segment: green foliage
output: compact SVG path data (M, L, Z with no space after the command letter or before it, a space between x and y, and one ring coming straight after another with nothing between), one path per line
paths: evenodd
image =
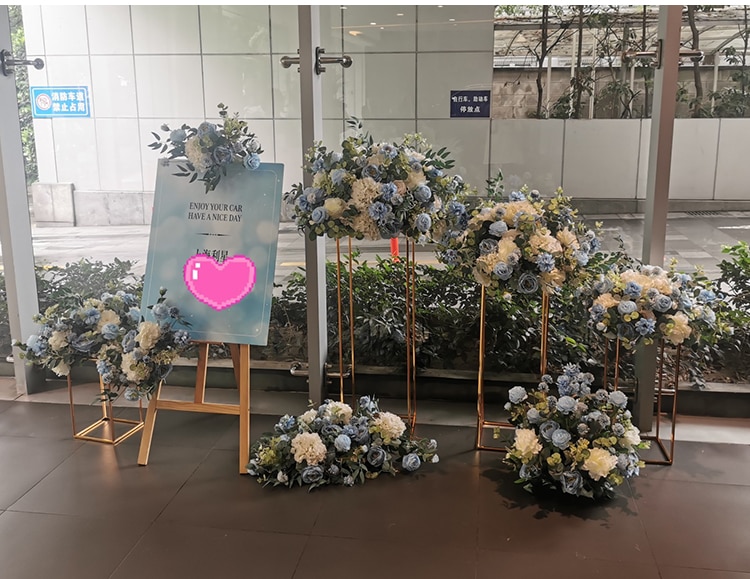
M714 363L722 363L737 376L750 376L750 248L747 242L742 241L733 246L723 248L723 252L730 257L721 261L719 267L722 273L718 281L720 287L726 296L726 309L725 314L729 322L734 328L734 335L719 340L717 346L713 351Z
M38 171L30 97L28 71L26 66L15 67L15 76L17 91L18 109L27 186L38 180ZM26 58L25 36L22 18L21 6L17 5L8 6L11 32L12 51L15 58L22 59Z

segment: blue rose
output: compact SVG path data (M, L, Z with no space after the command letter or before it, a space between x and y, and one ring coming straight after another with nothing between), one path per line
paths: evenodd
M74 350L83 353L90 353L90 352L94 345L94 341L91 339L82 335L76 336L70 341L70 344Z
M124 391L124 397L127 401L134 402L138 401L141 397L140 393L136 387L128 386Z
M409 453L402 458L402 467L408 472L413 472L417 470L421 465L421 461L419 457L416 453Z
M376 402L369 396L361 396L358 402L359 409L364 412L369 413L378 412L378 406Z
M187 137L186 132L182 129L177 129L170 132L170 137L169 137L171 141L176 143L180 143L185 141Z
M349 451L351 447L351 441L350 437L345 434L339 434L334 441L334 445L337 451L343 453Z
M369 449L367 453L366 458L367 463L375 468L380 468L384 463L387 455L385 450L380 446L374 445Z
M697 298L699 302L704 303L712 303L716 299L716 295L713 291L706 289L702 289Z
M634 340L636 338L636 334L633 326L626 323L621 323L617 325L617 334L619 338L630 341Z
M428 186L424 185L419 185L414 192L414 197L419 201L424 203L430 200L432 196L432 191Z
M498 262L493 269L493 274L503 281L506 281L512 277L513 273L513 268L507 264L502 262Z
M202 122L197 129L197 133L198 137L201 137L217 133L216 132L216 127L213 123L207 122Z
M348 173L345 169L337 168L332 171L330 175L332 183L337 186L342 184Z
M517 201L524 201L526 198L524 194L522 192L518 191L512 191L509 196L509 200L512 202Z
M363 168L362 172L363 176L372 178L373 179L378 179L380 175L380 169L377 165L370 164Z
M539 430L542 436L546 441L550 441L553 433L560 428L560 425L556 422L552 420L547 420L540 425Z
M464 204L454 200L451 200L447 205L447 209L450 214L456 217L460 217L466 215L466 208Z
M371 218L377 222L381 222L385 221L387 216L391 213L391 208L386 204L380 201L376 201L369 206L368 211Z
M295 204L297 208L306 213L311 211L312 207L311 203L307 199L306 195L302 194L296 199Z
M427 442L426 447L426 451L432 453L436 452L438 448L438 443L435 439L431 439Z
M546 273L550 272L554 269L555 265L554 256L548 253L544 252L539 255L536 260L537 267L541 272Z
M498 221L491 224L488 231L490 235L497 237L501 237L504 233L508 231L508 225L503 221Z
M529 408L526 414L526 418L530 424L537 424L541 420L541 416L539 412L536 408L532 407L533 408Z
M441 253L441 260L448 265L456 265L459 261L458 252L453 249L448 249Z
M322 480L324 473L323 469L319 466L315 465L316 466L309 466L303 469L301 477L304 484L313 484L318 482Z
M557 409L563 414L568 414L574 412L576 405L576 401L573 397L569 396L561 396L557 403Z
M489 238L481 241L479 244L480 255L486 255L496 251L498 246L498 242L494 239L489 239Z
M232 151L228 148L224 146L217 146L213 152L213 159L216 163L220 165L227 164L231 163L232 159Z
M618 312L622 315L628 315L633 313L637 310L637 306L635 302L628 300L622 300L617 307Z
M551 440L554 446L555 446L561 450L565 449L569 446L571 438L571 434L567 430L561 429L557 429L552 433Z
M315 224L319 224L324 222L328 218L328 214L327 210L323 207L316 207L311 214L311 219Z
M331 162L333 163L337 163L341 161L342 160L342 156L341 154L337 152L333 152L331 155Z
M633 281L630 281L626 283L623 293L624 297L628 297L631 299L636 299L641 296L642 289L641 285Z
M577 495L582 487L583 479L579 471L575 470L573 471L566 471L562 473L561 481L561 485L563 492L568 494Z
M432 220L430 216L426 213L422 213L417 216L415 221L415 225L416 229L422 233L427 233L432 225Z
M595 282L593 287L598 294L604 294L609 292L613 289L614 285L610 279L603 276L600 276L598 280Z
M190 339L190 336L188 331L180 329L175 331L173 339L174 343L178 346L182 347L187 346Z
M625 431L625 427L621 424L617 423L612 426L612 431L614 435L619 437L624 435Z
M292 430L296 426L297 422L296 417L289 415L283 415L280 419L276 425L274 426L274 430L278 433L286 433Z
M528 397L527 392L522 386L516 386L511 388L509 392L509 399L512 404L519 404Z
M536 292L539 288L539 283L537 277L533 274L526 272L519 277L518 284L518 292L525 294L531 294Z
M380 147L380 152L385 158L390 159L395 158L398 154L398 149L390 144L385 144Z
M339 425L331 424L327 424L321 428L321 435L328 437L336 437L342 433L342 429Z
M640 318L635 325L635 329L640 336L647 336L653 334L655 330L656 326L656 320L647 318Z
M169 308L163 303L156 303L152 309L152 313L157 321L161 321L167 319L169 316Z
M523 463L519 470L519 477L524 480L529 480L538 477L540 473L540 468L536 465L529 464Z
M260 156L256 153L251 153L244 157L243 163L244 167L248 170L254 171L258 169L261 163Z
M87 326L91 326L97 324L100 319L101 315L98 309L94 308L88 308L83 314L83 321Z
M583 267L587 265L590 259L588 253L582 250L576 250L573 252L573 256L576 260L578 264Z
M610 393L609 392L608 400L611 405L621 408L625 408L627 404L627 397L622 391L616 390Z
M397 194L397 188L394 183L388 182L389 183L384 183L380 185L380 191L383 201L390 202L393 195Z
M663 313L669 311L672 307L672 300L670 296L659 294L654 300L653 309L658 312Z
M112 323L108 323L103 326L101 331L102 337L106 340L113 340L117 337L119 333L119 329L117 325Z
M324 160L321 158L317 158L312 164L311 168L313 172L320 172L324 167Z

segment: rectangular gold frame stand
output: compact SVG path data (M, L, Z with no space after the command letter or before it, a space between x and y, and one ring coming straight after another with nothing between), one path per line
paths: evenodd
M656 406L654 434L641 436L643 440L655 442L663 458L661 460L643 459L646 464L671 466L674 461L676 423L677 415L677 402L681 356L681 345L676 345L673 383L665 387L665 353L665 340L660 341L659 363L655 401ZM621 341L617 338L615 346L615 363L613 389L619 390L619 366ZM661 417L666 417L671 423L669 443L669 450L661 432ZM608 369L608 343L605 347L604 376L604 384L607 385ZM672 396L671 410L663 411L663 398Z
M143 429L144 425L142 402L138 402L139 420L132 420L114 417L112 401L105 394L105 388L100 375L99 380L101 401L102 417L92 424L78 432L76 424L75 408L71 375L67 375L67 385L69 397L72 429L74 439L110 444L115 446ZM122 424L131 425L130 429L116 437L115 424ZM107 437L96 437L89 434L102 427L110 435Z
M486 337L486 289L482 285L480 299L479 342L479 355L477 389L477 427L475 449L498 452L505 452L506 448L483 445L482 440L484 430L490 428L508 428L515 429L514 425L506 421L488 421L485 417L484 384ZM541 376L546 373L549 323L549 313L550 305L548 292L542 291L541 317L540 371Z
M412 435L415 431L417 419L416 399L416 387L417 367L416 352L417 348L416 327L416 242L406 237L405 281L405 330L406 352L406 392L407 412L399 416L408 424ZM346 377L351 379L351 404L354 408L357 402L356 393L354 314L352 247L352 238L348 237L348 258L349 327L348 338L349 344L349 360L345 362L344 335L344 306L342 298L342 273L341 240L336 238L337 319L338 341L338 372L329 372L327 377L339 379L339 401L344 402L346 397L344 385Z
M138 464L145 467L148 463L156 417L159 410L169 410L217 414L238 415L240 419L239 430L239 474L246 474L250 448L250 346L246 344L229 344L233 362L235 378L239 391L239 404L222 404L205 402L205 395L209 346L218 342L198 341L198 358L194 400L190 401L165 400L161 398L161 383L149 402L138 458Z

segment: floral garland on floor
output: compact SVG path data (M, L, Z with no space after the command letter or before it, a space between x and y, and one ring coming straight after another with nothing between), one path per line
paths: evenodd
M15 343L22 351L21 356L31 364L53 371L58 376L69 376L71 367L96 357L100 351L108 349L116 345L124 334L134 330L137 326L141 315L137 298L132 294L119 291L114 294L106 293L101 295L101 299L81 299L78 307L65 310L58 305L51 306L42 314L34 315L34 322L42 326L39 334L30 335L25 343Z
M600 244L595 231L586 227L560 188L551 199L544 199L537 191L524 189L510 193L508 201L481 205L469 215L464 204L457 201L449 203L446 213L448 225L438 256L443 263L456 268L465 275L471 275L492 294L500 295L509 293L535 294L540 288L548 292L554 292L566 282L570 283L577 271L587 264L592 254L599 250Z
M594 299L590 312L590 324L608 339L613 340L619 338L625 348L631 349L640 342L647 344L663 339L674 347L688 341L699 341L702 334L715 331L728 332L729 328L722 323L718 324L712 305L717 299L712 282L699 271L694 275L679 273L672 269L668 271L658 266L638 265L622 271L613 270L599 276L592 285Z
M529 491L544 486L568 494L590 498L611 497L615 488L629 478L637 476L644 464L638 456L637 449L648 448L648 442L641 441L638 429L632 424L630 411L626 409L628 399L621 391L591 390L593 375L580 372L578 366L569 364L555 382L558 396L549 393L554 379L546 374L536 390L528 391L519 385L511 389L506 409L510 411L510 422L516 426L514 443L508 450L505 461L519 473L518 483Z
M299 416L283 415L274 428L274 432L263 434L253 445L247 471L263 485L283 486L308 485L310 490L323 485L340 485L351 486L377 477L382 473L396 474L401 470L412 473L424 463L438 463L437 442L433 440L411 438L403 420L395 414L380 411L377 401L373 398L365 396L360 398L356 411L344 403L328 400L317 409L313 408Z
M448 176L445 171L454 165L445 149L435 151L418 135L407 135L401 143L374 142L370 135L363 132L361 124L357 120L349 122L356 133L342 142L342 152L330 151L322 145L316 145L308 154L305 169L314 176L312 186L295 185L285 196L286 203L293 204L298 228L306 232L311 239L324 235L334 238L349 236L374 240L398 237L399 233L415 239L431 238L433 228L446 200L465 194L467 187L460 176Z
M220 103L218 107L222 123L216 124L207 121L194 128L184 123L179 129L171 130L167 123L161 126L162 131L170 134L163 142L160 135L154 132L155 141L148 145L151 149L167 154L169 159L188 158L185 163L178 165L179 172L174 175L189 178L191 183L198 180L204 183L206 193L215 189L223 176L227 176L227 167L232 164L239 164L252 171L258 169L261 163L260 156L263 152L261 145L255 134L250 132L247 122L239 119L238 112L230 117L226 106Z

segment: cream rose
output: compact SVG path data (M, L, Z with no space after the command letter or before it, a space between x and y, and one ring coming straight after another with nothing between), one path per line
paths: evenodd
M53 350L57 351L63 348L68 345L68 335L66 332L58 331L54 331L49 339L48 343Z
M616 306L620 301L616 299L609 293L605 293L595 299L594 304L602 305L606 309Z
M617 457L606 450L601 448L592 448L589 452L589 456L585 459L582 469L588 471L593 480L597 481L608 475L617 464Z
M108 309L104 309L101 313L100 319L97 325L97 331L101 332L102 329L105 325L110 323L119 326L121 321L119 316L113 311Z
M571 231L566 228L557 232L557 240L563 245L570 248L575 249L579 249L579 244L575 234Z
M324 417L328 419L335 424L342 424L346 425L350 422L353 412L352 408L347 404L336 401L332 401L327 404L324 413Z
M300 422L305 423L303 424L310 425L314 421L317 416L316 410L311 409L303 413L299 418Z
M319 188L323 188L326 181L327 174L323 172L317 172L313 178L313 187Z
M347 206L345 201L339 198L330 198L325 200L324 206L330 218L336 219L340 217L343 213Z
M145 321L140 323L138 332L136 336L136 340L139 346L143 350L150 350L158 341L160 333L159 325L154 322Z
M619 441L622 446L629 449L632 449L642 442L641 441L639 430L635 426L631 426L627 428L623 436Z
M56 366L51 369L57 376L68 376L70 372L70 367L64 361L60 361Z
M674 345L682 344L690 335L692 331L689 325L689 318L682 312L675 313L677 314L665 316L671 319L670 323L662 324L662 329L667 340Z
M517 428L515 432L515 438L514 447L522 462L526 463L529 461L541 451L542 447L535 432L530 429Z

